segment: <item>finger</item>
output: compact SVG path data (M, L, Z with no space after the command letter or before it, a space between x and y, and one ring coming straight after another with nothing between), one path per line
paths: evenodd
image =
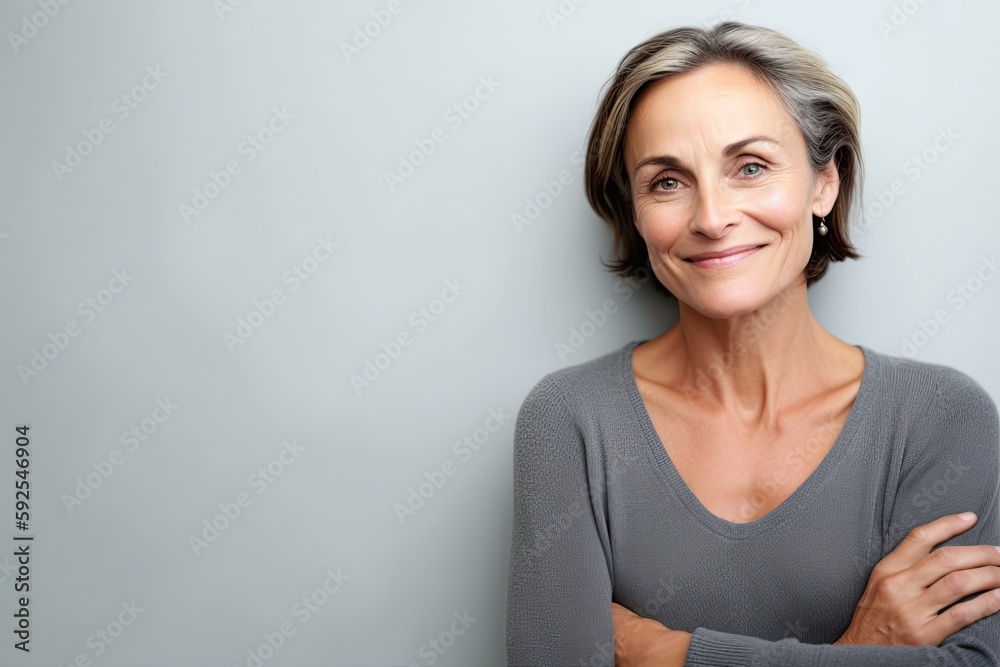
M938 646L954 633L981 619L1000 611L1000 590L995 589L979 595L974 599L952 606L940 614L930 623L925 628L929 637L924 638L927 643Z
M893 573L910 567L929 554L934 547L943 542L966 531L974 525L977 519L975 513L968 512L959 514L947 515L929 523L918 526L912 529L897 547L877 564L875 569L885 573Z
M969 569L958 570L945 575L927 590L925 599L938 610L954 603L969 595L993 589L1000 589L1000 567L994 566L988 566ZM1000 558L1000 550L996 555Z
M968 545L943 547L933 551L909 568L909 582L922 588L928 588L948 575L981 567L1000 566L1000 549L990 545Z

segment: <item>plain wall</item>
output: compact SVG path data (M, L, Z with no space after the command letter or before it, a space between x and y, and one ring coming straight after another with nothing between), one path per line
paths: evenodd
M852 231L865 259L834 266L809 297L819 320L843 341L964 370L1000 399L1000 279L994 273L1000 238L995 205L1000 5L990 2L592 1L428 2L138 2L19 0L0 5L4 216L0 226L2 344L0 494L14 536L15 425L30 424L31 653L16 651L9 631L0 664L69 665L81 655L99 665L249 665L267 635L288 631L264 665L503 665L514 417L527 391L546 373L657 335L675 322L677 308L646 284L632 295L600 262L610 254L611 233L585 204L578 158L603 85L628 48L665 28L730 18L775 28L822 54L862 102L866 216ZM618 309L571 355L557 348L609 298ZM12 625L16 562L11 545L0 560L4 615ZM402 182L388 184L386 175L429 140L435 148ZM450 630L458 614L469 626L442 655L427 644ZM444 480L412 515L398 511L430 479ZM513 218L528 215L529 199L545 204L527 225ZM121 633L108 645L97 632Z

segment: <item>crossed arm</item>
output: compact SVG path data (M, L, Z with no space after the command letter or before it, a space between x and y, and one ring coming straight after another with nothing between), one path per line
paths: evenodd
M977 516L960 514L946 516L911 531L900 545L876 566L849 628L833 645L926 646L938 647L954 634L971 624L1000 610L1000 547L987 545L949 546L934 550L938 545L972 528ZM620 604L612 603L612 614L614 626L615 664L619 667L680 667L699 663L687 661L692 634L671 630L655 620L641 617Z
M891 539L905 529L909 535L874 568L849 630L833 644L804 644L793 638L771 641L698 627L693 633L674 631L613 604L613 589L602 526L585 491L589 480L584 444L557 385L538 386L524 401L516 427L514 465L514 520L507 618L507 665L616 665L644 665L698 667L767 665L848 667L862 664L908 667L919 665L1000 665L1000 599L997 595L1000 535L997 487L1000 476L1000 437L996 407L984 392L961 386L950 403L963 409L936 416L940 445L960 454L974 450L982 464L962 482L971 486L962 497L980 499L975 507L949 508L945 502L921 506L913 499L939 476L940 455L922 456L911 462L896 491L896 505L886 530ZM972 510L979 516L972 526L955 516L931 514ZM979 593L946 609L949 603Z

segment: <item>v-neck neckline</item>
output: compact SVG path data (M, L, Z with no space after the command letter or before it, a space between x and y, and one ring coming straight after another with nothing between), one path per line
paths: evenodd
M864 354L865 364L858 391L843 427L826 455L808 477L781 503L763 516L749 522L732 522L717 515L706 508L678 472L653 424L647 407L639 390L632 364L634 348L650 339L632 341L624 348L621 360L627 394L633 407L656 469L672 491L677 495L691 513L707 527L720 534L734 538L743 538L758 534L781 523L802 506L836 467L853 441L872 394L877 357L864 346L854 345Z

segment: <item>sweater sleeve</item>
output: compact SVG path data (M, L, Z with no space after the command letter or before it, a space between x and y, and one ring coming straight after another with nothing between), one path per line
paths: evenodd
M1000 544L1000 510L997 506L1000 471L1000 429L997 406L981 386L964 373L950 369L942 377L926 419L920 422L921 429L910 433L900 479L885 535L883 556L893 550L911 529L949 514L973 510L979 517L974 527L950 540L945 545ZM693 634L684 667L730 666L847 667L862 665L893 667L937 666L1000 666L1000 612L978 621L953 634L940 647L924 646L817 645L800 643L794 638L772 641L698 628Z
M574 424L564 398L552 375L544 377L529 393L519 411L515 428L513 463L513 520L506 613L507 666L614 665L611 574L599 535L591 499L586 452L580 429Z

